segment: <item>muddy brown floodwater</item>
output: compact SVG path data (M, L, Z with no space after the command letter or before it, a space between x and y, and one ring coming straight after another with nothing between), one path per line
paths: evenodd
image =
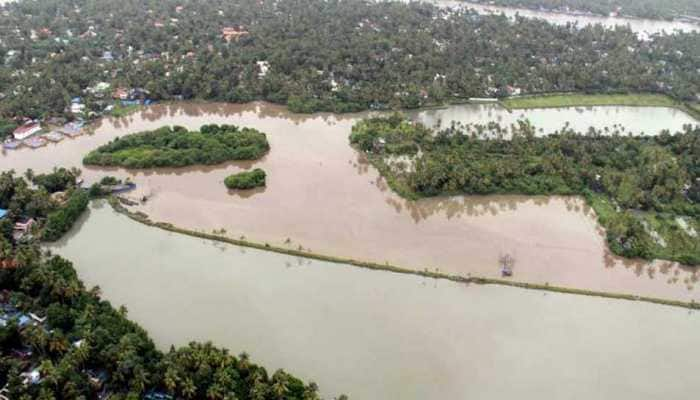
M42 172L55 165L79 166L83 154L116 136L171 125L180 125L194 129L209 123L229 123L257 128L267 133L272 149L266 157L254 163L233 163L204 169L198 168L128 172L123 170L106 171L121 177L130 176L139 188L133 196L151 196L146 204L137 208L155 220L169 222L181 227L208 231L224 229L232 237L309 250L313 252L401 266L421 270L427 268L455 274L495 277L499 275L498 258L506 253L515 257L514 280L684 300L700 300L696 286L700 273L669 262L646 263L619 259L608 252L601 229L592 210L577 197L467 196L408 201L394 194L375 170L347 142L352 123L366 114L339 116L324 114L305 116L289 114L284 108L262 103L244 105L205 104L159 105L124 119L102 121L93 134L34 151L27 149L9 153L0 158L0 169L15 168L18 172L30 167ZM267 188L256 192L237 193L228 191L222 183L226 176L253 166L265 169L268 175ZM642 109L628 108L618 119L608 118L603 122L622 123L644 113ZM89 183L106 173L101 169L85 169L84 176ZM484 109L461 107L464 117ZM455 115L454 107L442 111L447 115ZM596 121L596 110L591 110L591 121Z
M471 285L352 267L239 247L181 235L143 225L115 212L103 202L96 202L69 234L51 247L53 251L73 261L78 274L88 287L99 285L105 298L115 305L126 305L130 318L145 328L162 351L194 341L210 341L236 354L245 351L272 374L279 367L306 381L316 381L325 400L345 392L352 400L583 399L687 400L700 389L700 383L691 372L700 369L700 350L697 345L700 315L687 310L644 303L490 286Z

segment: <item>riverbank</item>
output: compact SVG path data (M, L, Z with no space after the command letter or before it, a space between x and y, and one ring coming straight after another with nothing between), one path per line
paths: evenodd
M661 305L685 308L693 310L700 309L700 304L694 301L686 302L631 294L607 292L551 285L547 283L541 284L484 277L454 275L441 272L437 269L432 271L427 268L420 270L411 269L393 265L387 263L383 264L316 253L299 249L286 248L265 243L260 243L242 239L236 239L213 233L209 233L182 228L169 223L158 222L152 221L148 215L138 212L132 212L121 204L118 199L111 197L108 201L111 207L117 212L139 223L171 232L208 240L283 254L338 264L345 264L367 269L412 275L436 279L442 279L467 284L495 285L570 294L631 301L637 301Z
M107 174L138 185L133 198L148 197L148 201L131 210L144 212L155 221L163 221L192 230L210 232L225 229L227 236L287 247L310 249L321 254L330 254L423 270L425 266L437 266L448 274L499 278L498 255L509 253L517 259L516 277L520 280L619 293L633 293L651 297L700 302L699 271L671 263L632 261L613 256L605 245L605 239L592 211L581 198L557 196L453 196L407 201L391 191L376 169L347 142L353 124L371 114L340 115L326 114L302 115L289 113L286 108L266 103L235 105L220 103L181 104L152 106L126 119L105 119L91 135L41 150L8 152L0 158L0 164L21 172L31 167L35 172L48 172L56 165L81 168L82 155L118 137L159 128L165 125L198 129L205 124L235 124L267 132L272 151L258 162L239 162L202 168L132 170L84 167L82 177L90 183ZM498 105L456 106L411 114L411 118L431 126L453 120L468 123L497 120L508 126L527 116L546 135L562 127L567 120L576 129L617 125L628 127L627 132L655 134L665 127L674 130L693 120L675 109L657 108L602 107L583 110L569 109L510 113ZM223 184L226 176L259 167L268 172L268 187L250 192L229 192Z
M527 95L503 99L498 103L510 111L517 110L527 110L575 107L614 106L641 107L660 107L673 108L684 112L700 122L700 103L681 102L663 94L643 93L619 94L595 94L573 93L557 93L559 94Z

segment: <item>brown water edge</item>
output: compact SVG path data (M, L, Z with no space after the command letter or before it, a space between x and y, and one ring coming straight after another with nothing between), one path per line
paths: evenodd
M302 248L294 249L249 241L243 238L235 239L218 234L180 228L168 223L152 221L147 214L136 212L132 212L115 197L111 197L107 200L113 210L128 217L134 221L169 232L176 233L193 237L292 256L337 264L348 265L373 270L420 276L425 278L442 279L465 284L491 285L513 287L517 288L587 296L621 300L636 301L660 305L684 308L692 310L700 309L700 304L692 300L688 302L641 296L623 293L602 292L582 289L552 286L547 283L543 284L520 282L514 280L471 276L451 275L441 272L437 269L432 272L428 267L423 270L409 269L387 263L383 264L309 252ZM87 218L82 218L65 241L69 240L74 234L80 231L80 227L84 224Z
M486 285L472 285L405 274L395 274L241 247L165 231L134 222L100 202L94 202L81 221L85 221L49 249L71 260L86 286L99 285L107 301L128 307L130 318L145 328L161 350L195 341L210 341L237 354L244 351L271 372L280 367L306 381L317 381L325 399L345 393L352 399L449 399L570 398L573 392L580 398L686 399L700 384L688 371L697 370L699 362L696 334L700 321L694 311L630 301L622 301Z
M349 115L293 115L281 107L260 103L245 105L209 104L160 105L122 119L105 120L95 128L94 134L35 151L25 150L9 153L0 158L0 168L47 170L56 165L77 166L85 153L117 136L167 125L180 125L194 129L209 123L226 123L254 127L267 133L273 150L257 163L233 163L205 168L166 169L143 171L108 170L110 174L130 178L140 187L133 196L149 195L151 200L134 210L144 212L153 220L166 222L185 229L210 232L224 229L228 237L306 251L411 268L462 276L499 277L498 258L507 252L516 258L515 281L687 301L700 300L695 288L699 275L698 271L667 262L648 263L620 259L610 254L594 214L582 199L574 197L464 196L407 201L389 190L383 178L347 142L352 124L368 113ZM225 176L253 166L265 169L268 174L268 187L260 193L230 194L223 184ZM83 172L88 182L104 174L107 170L87 168ZM444 115L453 115L454 108L447 108Z

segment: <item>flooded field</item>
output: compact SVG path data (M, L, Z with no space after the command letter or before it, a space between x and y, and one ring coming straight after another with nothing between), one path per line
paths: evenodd
M498 258L506 253L515 257L514 280L685 300L700 300L700 291L695 289L700 273L668 262L645 263L623 260L610 255L593 212L578 198L506 196L434 198L415 202L402 199L391 191L375 169L366 163L363 156L349 146L348 137L353 122L365 115L336 116L325 114L309 116L291 115L284 108L262 103L244 105L192 104L153 107L124 119L103 121L94 134L37 150L23 149L0 156L0 169L45 171L56 165L79 166L82 155L117 136L167 125L180 125L194 129L209 123L227 123L253 127L267 133L272 151L256 163L234 163L206 168L166 169L129 172L122 170L84 169L84 178L90 182L107 173L132 179L139 187L133 198L149 197L148 203L135 208L150 215L153 220L169 222L184 228L209 231L224 229L229 236L319 253L390 264L419 270L428 269L464 275L499 276ZM268 174L267 188L250 192L229 192L222 183L226 175L253 167L264 168ZM483 113L486 106L464 106L419 114L415 118L474 118L471 112ZM623 123L643 114L642 110L631 108L617 122ZM600 123L615 120L591 117Z
M462 8L470 8L481 14L503 14L513 19L517 15L522 17L542 19L556 25L576 24L582 26L600 24L608 28L623 27L627 26L643 40L648 39L651 35L659 33L672 33L676 31L688 32L699 31L700 26L686 22L614 17L607 17L591 15L578 15L498 6L477 4L456 0L421 0L441 7Z
M538 134L549 134L562 129L564 125L579 132L586 132L592 126L598 129L609 128L611 133L616 130L623 135L629 134L640 135L655 135L665 129L674 132L682 130L684 125L689 124L693 125L700 123L683 111L671 108L655 107L606 106L584 107L571 107L519 110L509 111L499 106L490 104L465 105L433 110L427 110L415 113L415 118L427 125L434 126L439 122L444 126L449 125L450 121L459 121L465 124L483 124L489 121L494 121L505 127L516 124L518 120L529 120L538 130Z
M700 383L689 371L700 369L700 353L696 338L700 325L700 315L680 309L638 303L507 288L466 285L314 261L227 245L170 233L142 225L115 213L109 206L97 204L53 250L73 261L81 279L89 286L99 285L105 297L115 305L126 304L130 318L144 326L162 350L173 344L183 345L192 340L210 340L236 354L246 351L271 372L281 367L301 378L317 382L327 400L343 392L352 399L379 400L550 398L583 398L688 399L688 394L700 391Z

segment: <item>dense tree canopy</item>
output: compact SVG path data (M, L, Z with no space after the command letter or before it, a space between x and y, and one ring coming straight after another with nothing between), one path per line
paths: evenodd
M118 166L129 168L176 167L195 165L211 165L234 160L254 160L260 158L270 149L265 134L250 128L241 128L230 125L204 125L199 132L189 131L182 127L164 127L154 131L132 134L114 140L89 153L83 160L85 165Z
M414 107L468 97L503 96L520 87L525 93L560 91L640 91L668 93L678 99L693 99L700 91L700 33L680 33L642 41L628 28L557 26L534 20L479 15L469 11L439 8L430 4L355 0L281 0L277 1L175 0L146 1L136 0L26 0L6 5L7 14L0 22L0 89L6 99L0 104L0 115L39 117L64 113L72 96L82 96L88 110L98 111L110 104L110 94L85 91L103 81L115 88L144 88L152 99L203 99L234 102L262 99L289 105L293 111L345 111L390 107ZM223 37L223 28L229 28L229 41Z
M672 259L691 264L700 264L700 241L696 235L700 225L700 203L697 198L700 187L700 127L686 127L686 131L673 134L664 132L658 136L635 137L593 130L584 134L565 129L555 135L536 137L534 128L524 120L507 130L497 124L460 126L454 125L436 132L396 115L385 118L371 118L354 125L350 139L358 148L365 151L399 193L408 196L432 196L446 194L528 194L532 195L575 194L586 196L598 213L602 224L606 227L611 248L620 254L635 257Z
M230 189L242 189L240 190L251 189L257 187L265 186L266 182L266 175L265 171L259 168L257 168L251 171L246 171L231 175L227 177L224 182L226 187Z

